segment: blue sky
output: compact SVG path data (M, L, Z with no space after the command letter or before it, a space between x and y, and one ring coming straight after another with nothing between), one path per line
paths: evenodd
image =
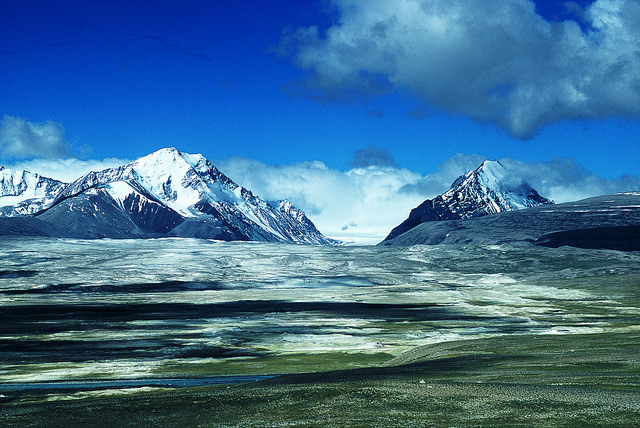
M535 2L528 0L495 3L483 1L289 0L80 1L4 0L0 4L0 119L0 164L53 171L52 163L64 160L67 171L111 164L109 159L132 160L163 147L174 146L187 152L204 154L232 178L266 198L289 188L305 211L316 212L320 224L329 209L312 197L310 188L295 188L281 183L296 170L299 178L320 165L331 175L355 178L354 168L379 179L375 193L407 194L407 188L422 189L397 204L399 213L382 226L407 216L410 205L447 188L447 181L482 158L509 159L524 175L561 200L640 186L640 1L628 0ZM365 224L364 215L342 219L335 212L325 227ZM255 170L280 177L271 184ZM359 196L370 191L361 188L349 181ZM390 204L394 196L387 195L380 200ZM552 186L545 177L557 177Z

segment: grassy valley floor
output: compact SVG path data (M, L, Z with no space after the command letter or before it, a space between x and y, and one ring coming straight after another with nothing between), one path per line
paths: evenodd
M286 375L253 383L164 390L111 391L114 395L71 394L47 401L48 396L31 393L0 406L0 426L90 426L94 427L133 426L609 426L640 426L640 333L582 335L524 335L448 342L417 348L391 360L384 366L357 369Z

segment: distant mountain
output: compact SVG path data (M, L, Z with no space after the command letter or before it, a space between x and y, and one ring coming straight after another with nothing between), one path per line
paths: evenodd
M535 244L549 247L572 246L583 248L640 251L640 192L628 192L619 194L596 197L574 202L542 206L464 220L452 220L423 223L401 235L389 240L384 241L379 245L394 245L399 246L445 244L465 245L472 244L488 245L503 244Z
M5 216L10 217L32 215L51 205L60 193L64 190L66 183L65 183L23 170L11 170L0 166L0 217Z
M433 199L428 199L411 211L407 219L392 230L385 240L390 240L410 230L423 222L465 219L473 218L506 211L510 211L554 203L552 201L539 195L537 191L524 182L513 182L508 176L505 168L499 161L486 161L476 169L468 172L456 179L449 190Z
M322 235L304 213L285 201L269 204L234 182L202 156L183 153L174 148L165 148L125 165L87 174L47 195L41 204L44 209L37 213L37 219L47 222L72 235L83 238L136 238L169 236L232 240L302 243L313 244L333 244L338 243Z

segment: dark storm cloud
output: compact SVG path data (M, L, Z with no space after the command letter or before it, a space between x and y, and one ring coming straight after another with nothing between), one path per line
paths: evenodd
M69 146L64 137L64 128L59 124L50 120L41 124L30 122L21 118L9 116L4 116L0 124L0 158L9 159L20 159L32 157L49 158L59 158L69 156Z
M370 166L387 167L396 167L397 163L393 158L388 150L377 147L373 145L367 148L356 150L350 162L350 166L358 168L365 168Z
M407 88L429 106L465 115L479 122L493 122L520 138L530 138L544 125L569 119L603 119L615 116L640 119L640 2L636 0L597 0L584 9L577 3L567 2L565 7L575 18L552 23L536 13L535 4L530 0L491 2L484 0L333 0L340 11L339 22L326 30L310 27L298 30L295 41L290 37L283 41L297 66L310 72L305 84L306 91L313 96L329 99L369 97Z

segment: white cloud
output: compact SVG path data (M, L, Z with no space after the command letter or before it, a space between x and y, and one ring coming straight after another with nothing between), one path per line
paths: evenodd
M30 122L21 118L5 115L0 125L0 158L11 159L18 159L34 157L53 158L69 157L69 146L64 137L64 130L61 124L55 122L50 120L41 124Z
M636 0L597 0L586 9L580 24L575 21L549 22L536 13L534 1L528 0L496 1L476 0L333 0L340 12L340 21L323 32L316 27L299 29L296 40L282 40L289 52L294 49L294 62L301 68L312 72L305 84L306 95L328 99L353 99L355 94L366 97L398 90L410 90L428 106L433 106L483 122L493 122L521 138L530 138L544 125L568 119L602 119L614 116L640 118L640 3Z
M483 161L487 160L486 156L478 155L473 155L458 154L446 160L438 166L437 172L429 174L424 177L416 183L408 183L399 190L404 193L415 193L426 197L422 199L431 198L443 193L450 188L451 184L461 175L466 172L477 168Z
M239 158L227 160L214 162L219 169L239 184L249 189L262 199L275 200L286 198L305 212L323 234L339 239L370 243L376 243L382 240L392 227L404 220L412 208L426 198L422 195L415 193L400 192L401 187L419 182L423 176L405 169L375 167L357 168L344 172L330 169L320 161L281 166L268 165L254 160Z

